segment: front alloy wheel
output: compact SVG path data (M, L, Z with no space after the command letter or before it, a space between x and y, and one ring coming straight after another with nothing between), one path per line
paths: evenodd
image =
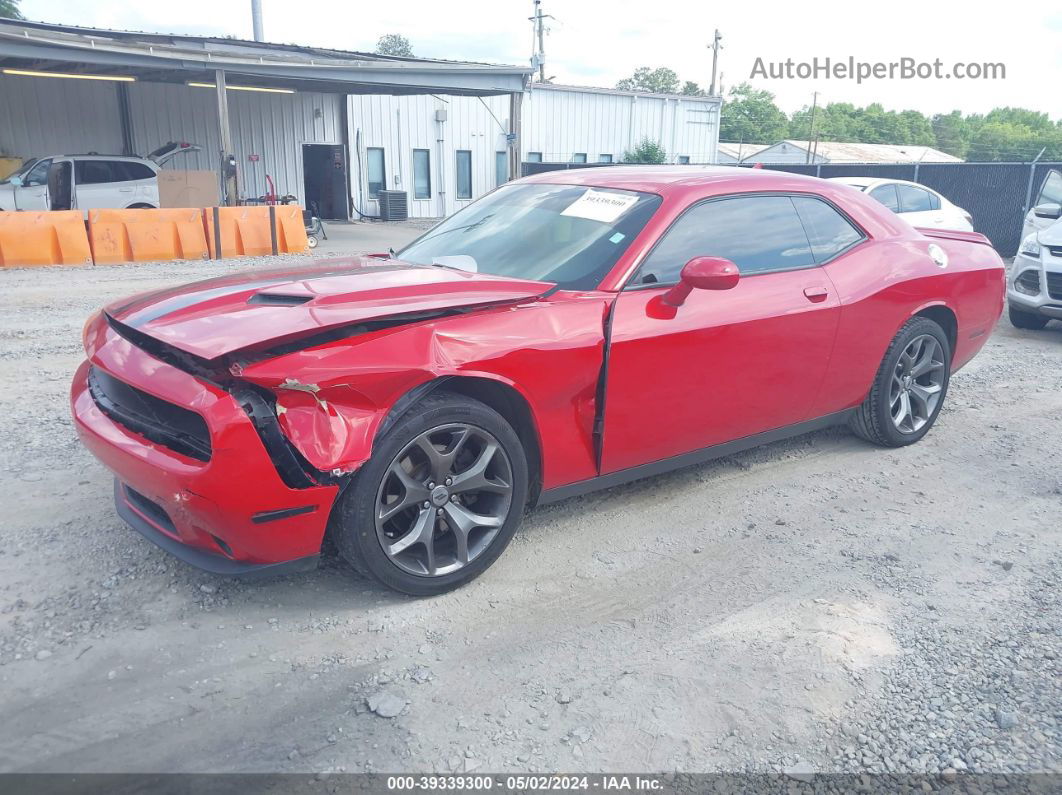
M336 504L330 522L330 534L343 556L359 571L396 590L418 596L440 594L460 586L481 574L501 555L520 525L528 496L528 465L518 432L496 410L470 397L440 390L421 399L393 423L374 443L372 457L357 473Z
M488 548L504 524L512 506L512 468L508 457L496 438L486 430L462 423L454 423L430 429L409 442L391 463L377 494L375 527L378 539L388 557L396 566L413 575L435 577L457 571L472 562Z

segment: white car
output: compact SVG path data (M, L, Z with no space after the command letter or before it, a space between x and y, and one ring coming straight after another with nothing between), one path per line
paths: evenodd
M160 204L157 174L162 164L178 154L199 150L198 145L171 142L144 157L90 154L80 155L56 155L28 160L23 166L0 183L0 211L29 211L79 209L85 212L98 208L158 208Z
M1017 328L1035 330L1041 329L1052 319L1062 320L1062 219L1062 173L1052 169L1046 177L1034 202L1025 216L1020 246L1008 276L1007 287L1008 312L1012 324Z
M966 210L955 205L939 193L917 183L901 180L866 177L836 177L829 180L846 184L866 193L902 217L915 227L973 231L972 216Z

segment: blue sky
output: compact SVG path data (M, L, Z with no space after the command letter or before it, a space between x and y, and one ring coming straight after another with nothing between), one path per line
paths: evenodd
M711 65L708 43L716 26L724 33L721 67L725 87L748 79L757 56L769 61L823 58L889 62L907 56L922 61L1005 63L1007 79L987 81L927 80L875 80L863 83L833 80L753 80L754 85L773 91L786 112L810 103L812 92L820 91L820 102L882 103L886 108L941 112L983 112L1000 105L1029 107L1062 119L1062 15L1051 3L1022 1L993 6L901 0L875 5L840 2L793 3L762 0L750 6L689 0L609 0L544 0L544 12L554 15L547 38L547 72L561 83L610 86L640 66L669 66L685 79L708 85ZM531 53L531 0L390 0L386 3L322 0L294 4L286 0L263 0L266 39L356 50L372 50L379 35L396 31L410 39L418 56L525 64ZM228 34L250 39L250 0L182 0L178 3L135 3L112 0L23 0L21 7L27 18L68 24L176 33Z

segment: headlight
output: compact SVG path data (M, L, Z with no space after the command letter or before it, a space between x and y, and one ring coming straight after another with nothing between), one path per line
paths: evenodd
M1041 254L1041 247L1037 233L1032 233L1024 238L1020 246L1020 253L1027 256L1038 259Z

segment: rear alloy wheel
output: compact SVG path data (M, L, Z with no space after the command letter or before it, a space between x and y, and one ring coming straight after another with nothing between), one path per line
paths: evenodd
M856 434L876 444L892 447L904 446L920 440L934 423L943 404L950 378L951 347L943 329L931 319L916 316L907 322L888 349L867 398L854 414L850 424Z
M360 471L342 499L333 521L332 533L343 556L358 569L396 590L415 595L431 595L454 589L482 573L505 549L520 523L527 495L527 469L523 449L515 432L501 416L482 403L459 395L437 392L417 404L390 429L376 447L374 458Z
M1029 330L1042 330L1050 320L1043 316L1015 308L1013 305L1008 305L1008 314L1011 324L1018 329Z

